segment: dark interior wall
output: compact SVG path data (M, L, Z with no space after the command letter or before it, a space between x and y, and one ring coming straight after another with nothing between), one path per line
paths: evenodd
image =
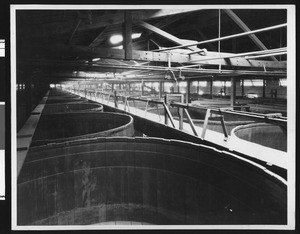
M0 102L4 102L5 100L5 88L6 90L5 83L5 59L4 57L0 57Z
M24 78L22 74L17 74L19 79L16 84L11 84L14 86L19 85L20 89L16 90L17 94L16 93L17 101L17 131L19 131L22 127L30 115L31 111L36 107L49 89L49 84L45 83L32 82L31 89L26 89L25 80L24 82L25 76ZM23 85L23 88L20 87Z

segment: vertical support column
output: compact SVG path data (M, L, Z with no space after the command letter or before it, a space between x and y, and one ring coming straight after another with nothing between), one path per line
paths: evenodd
M200 84L198 80L197 83L197 88L196 86L197 93L197 97L199 94L200 88Z
M263 79L263 95L262 95L264 99L266 97L265 93L266 94L265 92L266 88L265 90L266 86L266 81L267 80Z
M226 81L224 81L224 96L226 96Z
M187 98L186 103L191 103L191 98L190 91L191 81L189 80L187 80L186 92L187 96L186 95Z
M163 83L161 80L159 83L159 99L163 98L162 97L162 95Z
M132 84L128 83L128 90L129 96L131 93L131 85Z
M125 59L132 59L132 12L127 10L124 14L124 21L122 29L123 31L123 39L124 37L123 43L123 47L125 51Z
M231 105L232 107L235 106L236 102L236 81L235 77L231 77Z
M144 82L142 78L141 85L141 96L145 95L144 94Z
M210 98L213 99L213 78L211 78L210 83Z
M242 93L242 97L244 97L244 79L241 79L241 85Z

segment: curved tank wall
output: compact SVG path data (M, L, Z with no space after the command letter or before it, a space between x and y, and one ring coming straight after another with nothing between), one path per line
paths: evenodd
M268 147L283 151L287 151L287 135L286 131L287 130L282 127L270 124L264 123L253 123L255 124L250 124L242 126L237 127L232 130L231 135L233 135L240 139L248 141L262 145Z
M73 97L65 98L67 97L55 98L49 98L49 96L46 102L46 104L52 104L69 103L85 103L88 101L83 99L80 97Z
M101 104L91 103L64 103L60 104L51 104L45 105L44 109L43 110L43 114L47 114L60 113L72 112L85 111L85 112L92 111L103 112L103 107Z
M99 137L124 136L133 136L134 134L133 118L129 115L114 113L90 112L75 112L71 113L65 113L42 115L33 137L31 145L32 146L51 143L55 142L68 141L88 138Z
M80 225L95 224L116 221L128 221L143 222L154 224L286 224L286 198L286 182L262 167L233 155L207 146L178 141L150 138L98 138L31 148L18 178L17 193L17 225Z

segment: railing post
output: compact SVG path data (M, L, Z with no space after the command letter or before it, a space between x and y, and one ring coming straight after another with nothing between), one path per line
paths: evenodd
M148 108L149 100L147 100L145 110L145 116L146 118Z
M172 115L169 110L168 106L164 103L163 105L165 109L166 114L167 112L167 117L169 118L171 123L174 128L175 128L174 120L173 119Z
M202 134L201 135L201 139L204 139L207 128L210 115L210 109L207 109L205 118L203 126Z
M114 93L114 97L113 95L114 99L115 108L118 108L118 101L117 96L117 92L115 89Z
M179 107L178 107L179 121L179 129L182 130L183 130L183 108Z
M159 121L161 121L161 118L158 106L158 104L156 104L156 109L159 116Z
M194 134L194 135L198 136L195 126L187 110L185 108L184 111L186 115L192 130Z
M220 109L219 110L221 123L224 135L225 136L224 141L227 141L228 137L228 133L226 127L223 114L222 113Z
M165 124L168 125L168 119L167 110L164 108L164 112ZM164 107L165 106L167 102L167 97L165 94L164 99L164 105L165 103Z

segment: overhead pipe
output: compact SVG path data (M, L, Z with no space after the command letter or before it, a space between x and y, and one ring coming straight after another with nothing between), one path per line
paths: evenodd
M190 61L191 63L195 62L199 62L212 60L225 59L239 57L245 57L248 55L265 54L271 54L268 56L273 56L272 53L276 53L283 52L287 53L287 47L283 47L285 48L278 48L270 50L266 50L258 51L248 52L236 54L228 56L220 57L209 58L205 58L200 60L194 60ZM194 64L192 65L182 66L176 68L185 68L196 67L200 65L198 64ZM255 58L254 56L253 58Z
M276 52L278 53L273 53L264 55L250 56L246 56L245 59L253 59L265 57L277 56L280 55L287 54L287 52Z
M177 46L166 48L158 49L152 51L154 52L158 52L171 50L183 48L209 43L214 42L235 38L248 35L257 33L262 32L273 30L284 27L287 27L287 23L283 23L285 24L281 24L269 27L259 29L251 31L241 33L227 36L211 39L195 43L188 44L184 45Z

